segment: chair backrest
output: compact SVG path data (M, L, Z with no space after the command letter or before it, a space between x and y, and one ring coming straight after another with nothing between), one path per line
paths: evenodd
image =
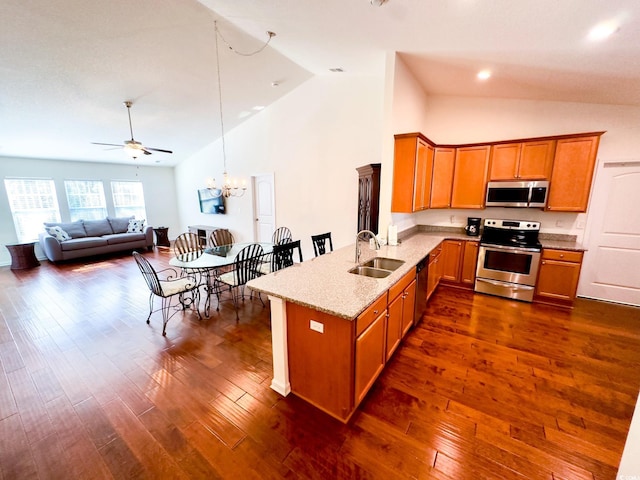
M236 256L234 260L234 267L235 285L244 285L249 281L260 276L259 265L263 260L264 255L264 251L261 245L253 243L243 248Z
M292 242L292 234L289 228L285 227L281 227L276 229L272 236L272 243L275 245L280 245L284 243Z
M204 249L204 245L201 244L199 238L197 234L190 232L179 234L174 243L174 252L176 256L182 254L196 252L202 253Z
M298 252L299 263L303 261L300 239L296 241L291 241L287 243L279 245L274 245L271 255L271 273L293 265L294 263L294 253L297 248Z
M332 233L328 232L323 234L313 235L311 236L313 244L315 256L317 256L325 254L327 250L326 251L327 241L331 252L333 251L332 239L331 238L331 234Z
M134 251L133 256L139 268L150 291L154 294L158 296L163 296L163 291L159 279L155 270L148 260L146 258L136 251Z
M216 247L226 245L232 246L235 242L234 238L231 232L227 229L216 229L211 232L210 236L209 241L212 247Z

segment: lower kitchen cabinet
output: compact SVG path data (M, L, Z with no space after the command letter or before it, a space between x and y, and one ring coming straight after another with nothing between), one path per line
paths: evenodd
M476 240L444 240L443 245L442 262L443 266L442 281L448 284L463 287L470 288L474 287L479 244Z
M474 289L477 266L477 262L479 249L479 241L465 241L465 243L462 256L461 283Z
M342 422L347 422L382 371L387 360L399 345L402 339L413 323L416 288L416 271L412 269L354 320L341 318L301 305L287 302L287 340L289 375L292 392Z
M388 322L387 323L387 361L398 347L403 337L408 331L413 323L416 289L415 270L406 275L389 290Z
M430 252L427 279L427 291L426 295L428 301L438 285L442 275L442 242Z
M355 344L355 405L360 403L383 369L386 361L386 354L385 345L387 310L385 309L376 318L357 338Z
M543 249L541 259L535 293L534 301L545 303L551 303L560 305L571 306L575 298L579 279L583 256L583 252L575 251L552 249Z

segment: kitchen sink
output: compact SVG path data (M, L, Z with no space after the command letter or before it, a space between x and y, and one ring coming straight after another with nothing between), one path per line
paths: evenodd
M366 262L361 266L366 267L371 267L373 268L394 271L406 262L396 259L381 257L375 257L370 260Z
M365 276L373 278L384 278L390 275L393 271L389 270L367 266L358 266L349 270L349 272L358 275Z

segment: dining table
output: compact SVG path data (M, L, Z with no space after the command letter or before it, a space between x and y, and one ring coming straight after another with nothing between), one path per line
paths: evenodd
M263 251L264 262L268 262L273 248L273 243L263 242L247 242L245 243L235 243L231 245L224 245L207 248L202 250L189 252L178 254L169 260L169 264L173 267L179 268L192 275L197 277L200 283L204 285L207 292L204 309L204 313L208 318L211 302L211 294L220 294L216 289L215 279L219 274L229 270L234 264L237 254L246 247L254 243L258 243L262 247Z

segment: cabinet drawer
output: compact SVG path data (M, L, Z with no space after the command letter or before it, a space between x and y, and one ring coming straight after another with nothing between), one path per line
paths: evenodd
M361 314L356 320L356 337L358 337L362 332L366 330L371 323L387 308L387 292L380 297Z
M572 262L577 263L581 263L583 255L583 252L575 251L563 250L547 249L543 249L542 256L542 260L556 260Z
M412 280L414 280L416 275L415 272L415 268L414 268L404 276L396 283L390 287L389 292L389 300L392 301L400 294L404 291L406 287L410 284Z

